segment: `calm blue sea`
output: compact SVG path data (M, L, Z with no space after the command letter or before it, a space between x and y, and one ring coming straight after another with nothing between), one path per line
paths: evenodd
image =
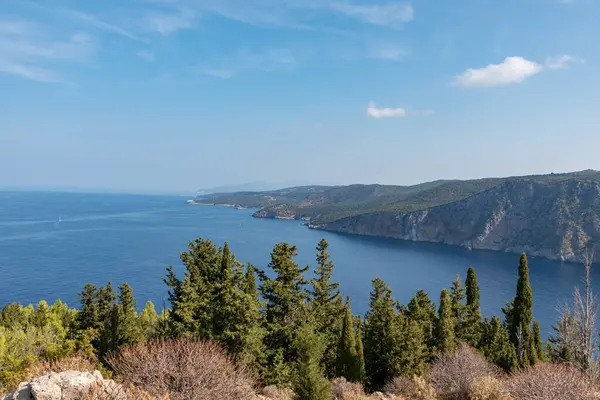
M351 297L354 312L362 313L366 310L372 277L380 277L390 285L396 298L405 304L419 288L425 289L437 301L441 289L450 285L457 273L464 277L468 266L476 267L481 288L482 306L485 315L500 314L501 307L514 296L519 255L468 250L440 245L351 236L310 230L295 221L253 219L250 211L217 207L188 205L183 197L56 193L0 192L0 307L9 302L35 303L42 299L53 301L58 298L77 307L78 293L86 282L102 285L111 280L116 284L126 281L133 287L139 306L151 299L159 309L166 300L166 287L162 281L167 265L172 264L180 270L179 254L185 250L189 240L204 236L220 243L227 240L240 261L250 261L259 266L267 266L272 245L282 241L293 243L299 247L298 263L314 265L315 247L321 237L326 237L336 266L335 278L340 281L343 294ZM541 323L546 335L557 317L556 308L560 302L570 299L574 285L581 283L582 267L578 265L530 258L531 280L534 293L534 315ZM596 290L600 290L600 273L594 273Z

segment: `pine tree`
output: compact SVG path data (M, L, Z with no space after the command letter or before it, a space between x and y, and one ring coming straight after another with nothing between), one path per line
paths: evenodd
M357 366L358 376L358 382L365 384L364 383L366 379L365 360L364 354L363 335L363 322L359 315L357 316L355 321L356 329L356 348L358 367Z
M484 344L483 348L484 354L487 358L506 371L510 373L515 371L518 367L518 362L516 350L514 346L510 341L509 333L502 324L499 318L495 316L488 324L487 320L483 323L484 329L483 337L481 343Z
M311 324L305 323L299 327L294 338L293 345L299 357L297 364L294 371L292 382L294 391L298 400L327 400L331 399L331 386L329 381L324 375L324 371L320 364L325 347L322 338L319 337Z
M260 272L261 283L260 290L262 296L266 303L265 308L265 344L267 348L267 364L272 370L267 374L268 380L264 383L275 384L282 381L285 371L276 371L277 364L294 362L297 358L297 354L292 346L296 331L306 318L306 294L305 289L306 281L303 274L307 271L308 267L300 268L293 258L297 255L297 248L286 243L280 243L275 246L271 254L271 261L268 266L275 272L275 278L270 278L265 272Z
M38 304L32 317L32 322L31 320L32 325L38 328L43 328L47 326L50 320L50 310L46 301L42 299Z
M516 349L520 367L530 365L534 357L531 352L533 342L531 336L533 296L529 280L529 269L526 255L523 253L520 258L519 271L516 294L512 304L512 308L510 312L510 320L507 321L511 341Z
M395 301L390 290L382 279L376 278L373 282L373 289L370 295L369 309L366 315L364 339L364 353L367 378L367 387L372 391L381 390L385 384L395 377L401 375L405 363L401 349L404 319L402 315L397 313Z
M140 329L146 339L153 339L158 337L158 331L159 317L157 313L154 304L148 300L144 308L140 313L138 318L139 322Z
M438 314L437 339L437 349L445 353L451 352L456 348L454 329L456 325L452 308L452 301L448 293L447 289L442 289L440 297L440 302Z
M183 282L176 278L172 267L169 267L167 276L164 280L169 287L169 300L171 304L171 311L169 315L169 326L172 336L188 336L203 339L212 339L216 333L213 331L215 306L214 299L215 292L221 279L221 271L222 251L218 251L215 245L209 240L200 238L188 244L188 251L181 254L181 259L186 269L185 276Z
M406 314L409 320L417 323L423 331L423 338L425 345L428 350L432 350L436 346L435 331L437 315L435 306L425 291L420 288L407 305ZM427 357L432 356L429 353Z
M466 297L465 294L465 289L462 285L459 274L458 273L455 279L450 290L450 296L452 307L453 312L456 324L455 331L456 336L459 341L462 341L462 336L463 326L465 314L465 306L463 303Z
M336 366L336 376L341 377L345 377L348 381L355 382L360 381L360 367L357 352L357 346L355 337L354 320L351 310L349 297L346 302L341 334L339 338L338 344Z
M97 297L98 321L104 321L107 314L112 304L115 302L116 298L114 290L111 282L109 281L106 287L99 287L97 293Z
M481 321L480 298L479 289L475 269L470 267L467 273L467 277L465 285L466 289L466 304L461 339L472 346L477 347L481 338Z
M78 315L78 329L82 331L89 329L97 329L99 326L97 300L97 287L89 283L84 285L83 291L79 294L81 305L81 309Z
M425 340L422 324L415 320L404 320L401 333L396 344L399 348L398 355L401 361L398 375L409 376L421 376L425 371L427 366L427 362L431 355L431 350L428 346Z
M331 283L334 265L328 254L328 242L322 238L317 247L317 265L315 269L315 278L311 280L312 289L309 294L309 299L313 316L316 326L316 332L324 338L325 344L325 350L322 362L325 365L328 376L332 377L335 369L337 345L341 330L342 317L344 312L344 306L339 290L339 283L335 282Z
M243 279L240 284L240 290L243 295L243 299L239 310L239 320L241 321L243 330L240 333L240 348L235 350L240 361L261 375L266 362L265 355L265 350L263 341L265 334L262 324L261 310L261 302L258 297L256 281L256 269L250 264L248 264Z

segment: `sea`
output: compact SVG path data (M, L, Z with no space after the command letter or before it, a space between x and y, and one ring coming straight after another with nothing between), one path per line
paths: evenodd
M450 287L457 274L464 280L468 267L475 266L480 287L482 311L485 316L502 315L501 308L515 295L519 255L499 252L470 250L444 245L339 234L309 229L297 221L252 218L253 209L239 210L227 207L191 205L186 203L187 197L109 194L91 194L44 192L0 192L0 308L9 303L34 304L43 299L50 303L59 299L74 307L78 307L78 294L86 282L104 286L110 280L116 286L126 281L131 285L140 309L150 299L158 309L168 307L166 286L162 280L169 265L173 265L178 274L183 275L180 255L194 238L208 238L219 244L227 241L239 261L252 263L260 268L267 268L271 250L276 243L288 242L298 247L297 263L315 266L316 245L322 237L328 239L330 253L335 264L334 279L339 281L342 294L351 297L353 312L363 314L367 311L372 279L378 277L386 281L397 300L405 305L418 289L425 289L436 303L442 288ZM534 295L534 318L541 322L543 335L549 337L558 315L557 308L571 299L574 287L581 284L583 265L529 257L530 277ZM594 287L600 292L600 269L593 271Z

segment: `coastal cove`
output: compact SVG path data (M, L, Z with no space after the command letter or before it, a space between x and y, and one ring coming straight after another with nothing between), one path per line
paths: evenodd
M86 282L102 285L111 280L116 284L126 281L132 286L140 306L149 299L160 309L166 302L167 289L162 280L167 266L172 263L180 273L179 254L186 249L188 241L198 237L208 238L220 244L226 240L240 261L249 261L262 269L268 264L270 251L275 243L287 241L299 247L297 261L300 265L315 264L315 248L321 236L327 238L335 266L334 279L340 281L342 293L352 298L354 311L361 314L366 311L372 278L379 277L387 282L400 302L406 303L418 289L425 289L436 303L442 287L449 287L457 272L464 279L468 266L476 267L481 291L482 310L485 316L500 315L502 306L514 296L517 275L518 255L491 251L469 251L460 247L340 234L306 228L298 221L252 218L253 209L238 210L232 207L189 206L184 197L47 193L0 192L0 306L16 301L26 304L44 299L52 303L57 297L73 306L78 306L78 293ZM560 262L531 257L529 261L534 299L534 318L541 322L543 335L547 336L557 317L556 309L559 304L570 299L573 286L580 283L582 268L580 264ZM594 271L595 288L600 291L600 271Z

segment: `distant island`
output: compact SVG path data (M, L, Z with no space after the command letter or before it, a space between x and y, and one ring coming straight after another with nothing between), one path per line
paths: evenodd
M600 171L587 170L569 173L469 180L441 180L409 186L379 185L315 186L302 186L269 191L253 192L216 193L198 197L192 201L197 204L227 205L240 208L258 208L253 217L304 220L309 228L352 234L393 238L413 241L432 242L460 246L470 249L483 249L518 253L525 252L531 255L566 261L580 261L585 250L600 250Z

